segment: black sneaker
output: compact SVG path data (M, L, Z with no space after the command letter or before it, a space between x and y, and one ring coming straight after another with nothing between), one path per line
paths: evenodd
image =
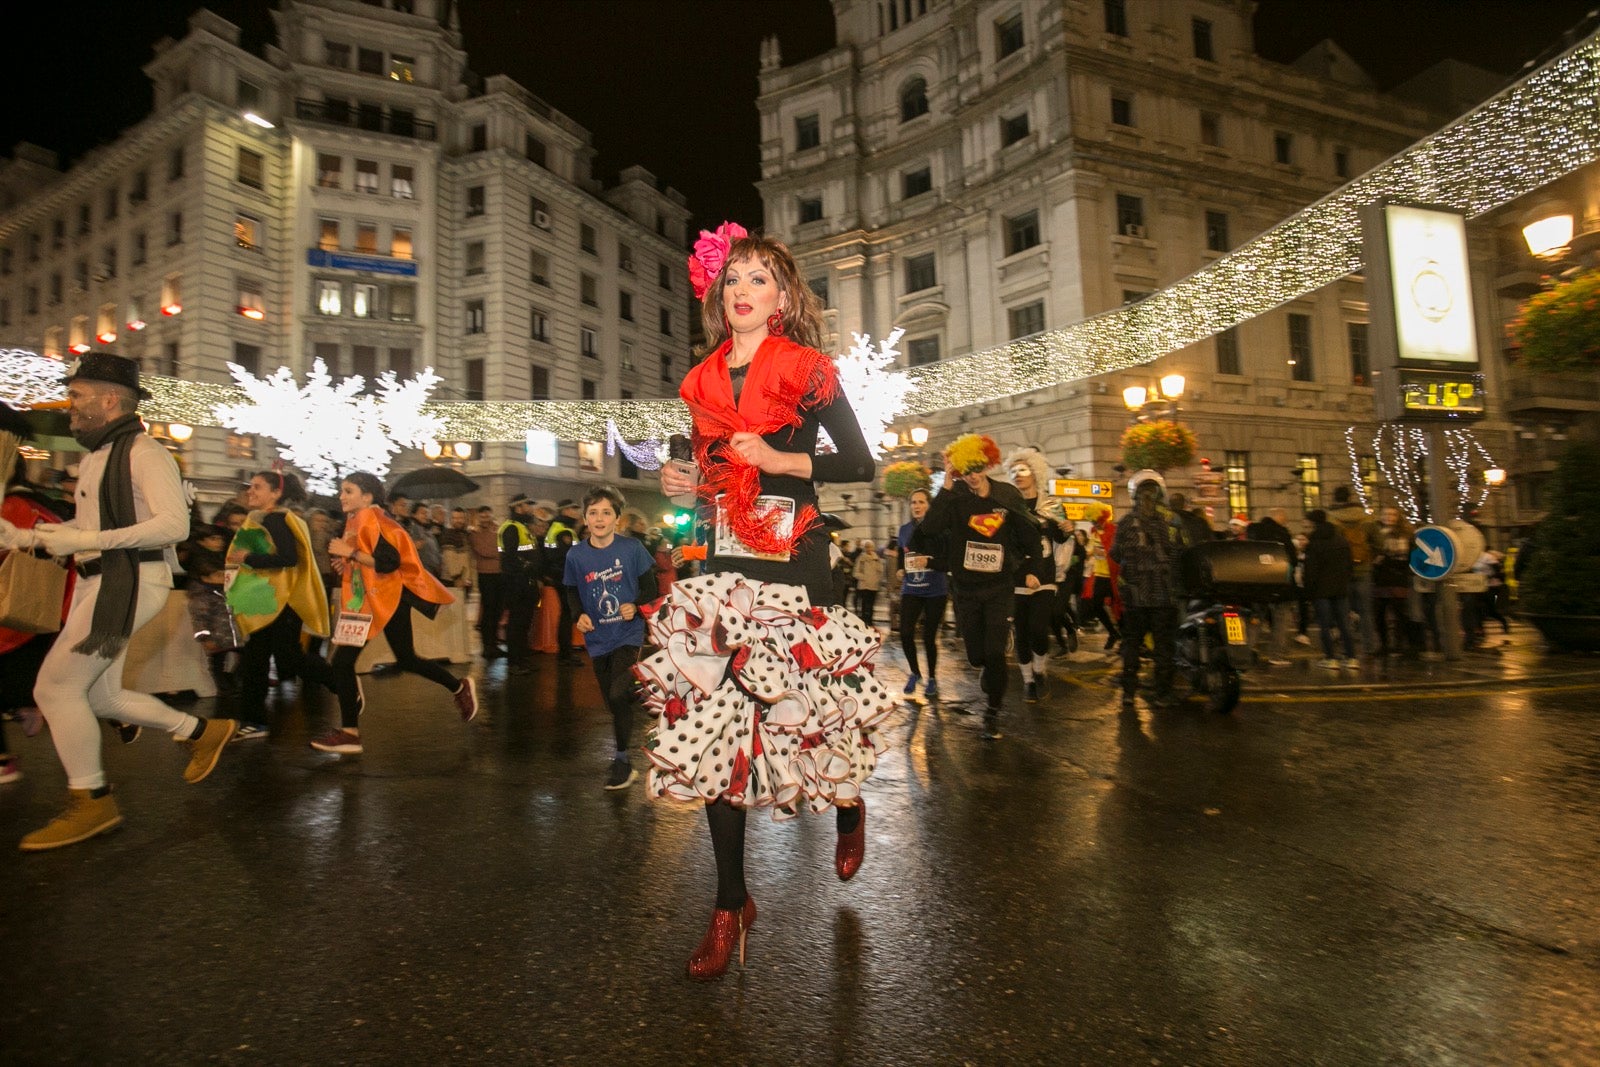
M626 788L639 778L637 772L626 758L615 758L611 763L606 785L603 787L608 790L620 790Z
M137 740L142 732L142 726L111 720L110 723L117 733L122 744L130 744Z
M1035 681L1030 680L1025 682L1024 687L1024 699L1026 703L1037 703L1039 699L1039 684Z
M979 737L986 741L995 741L1001 739L1003 735L999 727L999 707L991 707L986 709L983 719L983 724Z

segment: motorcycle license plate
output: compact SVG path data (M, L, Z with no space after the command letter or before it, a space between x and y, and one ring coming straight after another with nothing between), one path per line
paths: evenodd
M1235 614L1225 614L1223 618L1227 643L1231 645L1241 645L1245 643L1245 627L1242 618Z

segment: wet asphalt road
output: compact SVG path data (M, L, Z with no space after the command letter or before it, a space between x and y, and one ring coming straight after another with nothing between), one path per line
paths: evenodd
M894 744L868 788L867 865L849 885L832 875L833 818L750 819L747 866L760 917L750 933L748 966L707 987L681 976L710 912L715 876L700 812L601 789L611 742L591 674L542 659L538 674L508 687L499 664L484 674L485 716L464 727L441 689L409 676L367 682L366 755L341 761L304 746L326 715L287 698L273 739L233 746L208 782L182 783L183 753L161 736L106 750L127 825L115 834L49 854L0 853L0 936L8 974L0 1010L0 1061L8 1063L1295 1064L1600 1062L1600 732L1595 728L1600 662L1519 649L1501 662L1414 671L1402 689L1335 687L1303 666L1249 678L1246 704L1225 718L1185 709L1121 717L1098 658L1080 654L1037 706L1009 697L1002 742L981 743L974 719L944 706L909 705L890 730ZM27 778L0 788L0 839L7 847L58 809L64 781L47 740L10 729ZM976 690L950 650L940 668L956 697ZM884 674L904 678L891 653Z

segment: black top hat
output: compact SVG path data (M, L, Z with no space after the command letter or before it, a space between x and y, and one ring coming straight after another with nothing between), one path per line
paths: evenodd
M151 400L151 394L140 385L139 364L130 359L105 352L89 352L82 355L70 365L64 383L69 385L77 379L106 382L133 390L141 400Z

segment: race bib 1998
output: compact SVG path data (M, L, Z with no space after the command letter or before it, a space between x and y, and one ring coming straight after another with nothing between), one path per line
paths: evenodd
M995 574L1001 572L1004 556L1004 550L1000 544L969 541L966 546L963 564L964 568L974 572Z

